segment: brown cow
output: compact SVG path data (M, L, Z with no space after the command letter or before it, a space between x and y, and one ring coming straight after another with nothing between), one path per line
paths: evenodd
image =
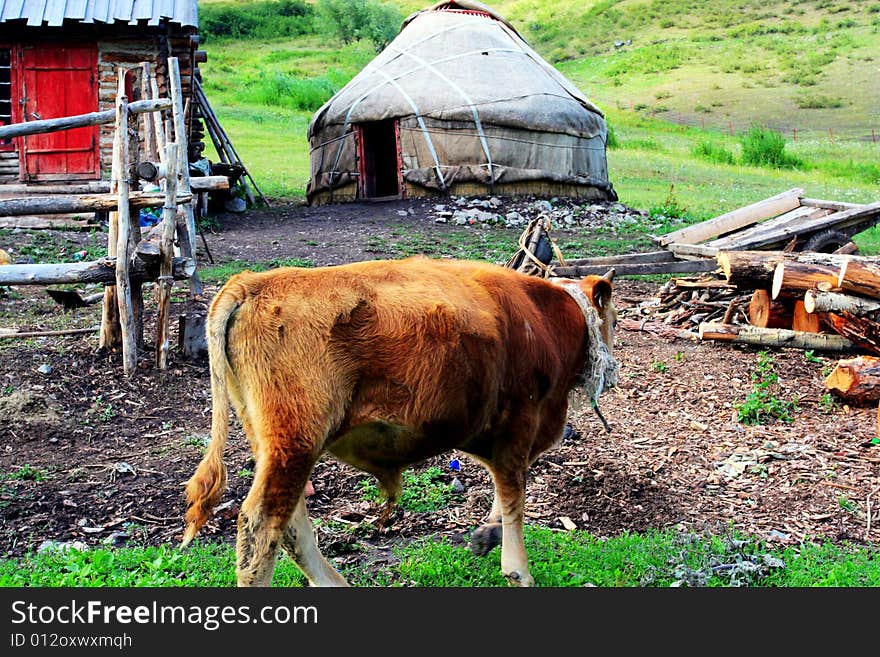
M303 493L314 464L325 450L348 464L374 475L392 502L401 490L401 472L408 466L456 448L473 457L491 472L496 491L488 523L474 533L483 553L501 540L501 570L512 584L533 586L521 531L527 467L562 436L571 388L586 377L593 384L595 398L616 377L616 364L610 354L615 313L610 278L588 277L579 282L549 281L485 263L417 258L395 261L374 261L314 269L284 268L262 273L245 272L232 277L212 301L207 325L213 407L211 444L186 489L189 504L183 545L193 538L221 498L227 480L223 454L228 432L228 398L232 401L254 453L257 472L238 519L237 576L239 585L270 585L279 546L287 551L313 585L346 585L344 578L324 559L316 544Z

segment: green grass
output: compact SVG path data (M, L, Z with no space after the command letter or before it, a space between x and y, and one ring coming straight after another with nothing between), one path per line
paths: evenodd
M775 370L774 360L767 351L759 351L757 355L757 362L756 369L751 375L753 387L742 403L734 405L739 421L745 424L760 425L775 420L787 423L793 422L793 414L798 411L797 399L787 400L777 396L779 385L779 377Z
M15 244L15 250L9 249L14 262L19 260L33 264L70 262L95 260L107 255L107 233L95 228L88 232L84 248L77 242L67 238L63 232L38 230L0 229L0 245Z
M444 481L444 473L440 468L431 467L423 471L415 472L410 470L404 471L402 491L397 503L403 510L418 513L435 511L445 508L462 499L460 494L455 492L451 483ZM384 499L373 478L361 480L359 487L365 500L375 503L383 502Z
M255 262L236 260L213 266L200 268L199 272L202 281L212 283L223 283L234 275L246 271L260 272L279 267L314 267L314 263L309 260L297 258L277 259L264 262Z
M667 226L668 230L721 214L797 186L813 197L855 202L876 201L880 175L880 144L870 141L870 120L880 99L880 88L870 80L880 54L877 15L866 6L853 6L845 18L855 23L843 28L833 7L713 0L704 3L641 1L575 3L562 7L544 0L501 0L492 6L516 25L530 43L602 108L614 129L608 153L609 176L622 202L643 211L662 205L672 184L685 213ZM209 60L202 65L207 93L231 139L265 194L278 198L303 198L309 174L307 127L314 107L345 83L375 56L374 45L364 40L346 44L312 33L295 37L215 41L208 44ZM797 162L797 168L769 168L744 164L741 139L755 120L782 135L787 163ZM865 254L878 253L879 241L873 228L855 239ZM404 15L424 7L416 2L398 2ZM401 253L417 247L400 240L395 248ZM490 245L483 246L489 259L494 259ZM615 49L614 41L633 42Z
M741 536L706 536L668 530L632 533L601 539L582 531L563 532L527 525L525 529L526 548L530 556L530 567L537 584L544 587L578 587L589 583L600 587L739 586L762 587L853 587L880 586L880 554L876 547L806 543L779 549ZM171 546L59 551L51 550L16 559L0 559L0 587L229 587L235 584L235 558L233 546L198 542L183 551ZM395 561L379 569L346 565L340 569L349 582L357 586L498 587L506 585L500 573L499 547L484 557L475 557L467 548L433 536L394 548ZM291 559L280 557L273 582L274 586L304 586L304 580Z

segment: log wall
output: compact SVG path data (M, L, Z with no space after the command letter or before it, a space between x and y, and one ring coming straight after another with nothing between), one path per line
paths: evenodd
M183 98L192 98L192 76L194 71L198 74L195 53L198 43L197 31L193 28L184 28L175 25L147 26L118 25L114 26L77 24L71 26L31 28L0 23L0 42L11 49L37 44L45 48L67 41L90 41L97 44L98 58L96 71L98 86L98 111L112 110L115 106L117 66L136 67L142 62L149 61L156 72L161 96L168 97L167 70L167 58L172 55L179 58ZM100 127L100 148L101 178L109 180L112 160L113 124L107 124ZM2 151L0 155L0 184L19 184L19 157L17 151ZM204 147L201 141L203 132L200 126L193 131L187 115L188 136L196 137L189 150L200 154ZM133 85L132 101L140 99L140 71L138 70ZM53 181L56 186L64 181Z

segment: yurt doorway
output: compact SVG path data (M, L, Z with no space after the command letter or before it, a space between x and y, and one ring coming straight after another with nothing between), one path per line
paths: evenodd
M396 119L361 123L357 125L358 149L358 163L361 197L369 199L400 198L401 183L400 178L401 172L398 143L398 129Z

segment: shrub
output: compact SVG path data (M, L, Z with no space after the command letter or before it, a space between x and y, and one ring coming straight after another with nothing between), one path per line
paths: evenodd
M696 157L713 163L735 165L735 157L733 153L723 146L713 141L702 141L692 148L692 154Z
M320 31L333 37L339 38L345 45L362 39L372 42L378 51L384 48L396 35L404 18L396 7L382 3L377 0L318 0L316 7L317 21Z
M758 352L757 371L752 373L753 389L742 403L734 406L738 414L738 420L744 424L759 425L774 419L787 423L793 422L793 414L799 410L796 399L786 400L778 398L774 393L778 386L779 380L775 370L773 358L769 356L766 350Z
M242 96L249 101L264 105L282 107L307 111L315 111L329 99L344 84L337 72L331 71L325 76L314 78L299 78L289 74L277 71L269 74L263 72L248 85Z
M785 140L780 132L768 128L753 126L740 140L742 147L742 162L747 165L774 168L797 168L803 166L802 162L797 158L785 152Z
M240 3L220 3L203 5L199 7L200 34L206 43L214 39L265 39L296 36L315 33L314 19L315 13L313 6L304 0L278 0L248 3L240 7Z
M802 94L795 99L796 105L801 109L839 108L844 106L844 101L839 98L820 95L806 94Z
M606 147L610 149L619 148L619 142L613 127L610 123L606 123L607 127Z

